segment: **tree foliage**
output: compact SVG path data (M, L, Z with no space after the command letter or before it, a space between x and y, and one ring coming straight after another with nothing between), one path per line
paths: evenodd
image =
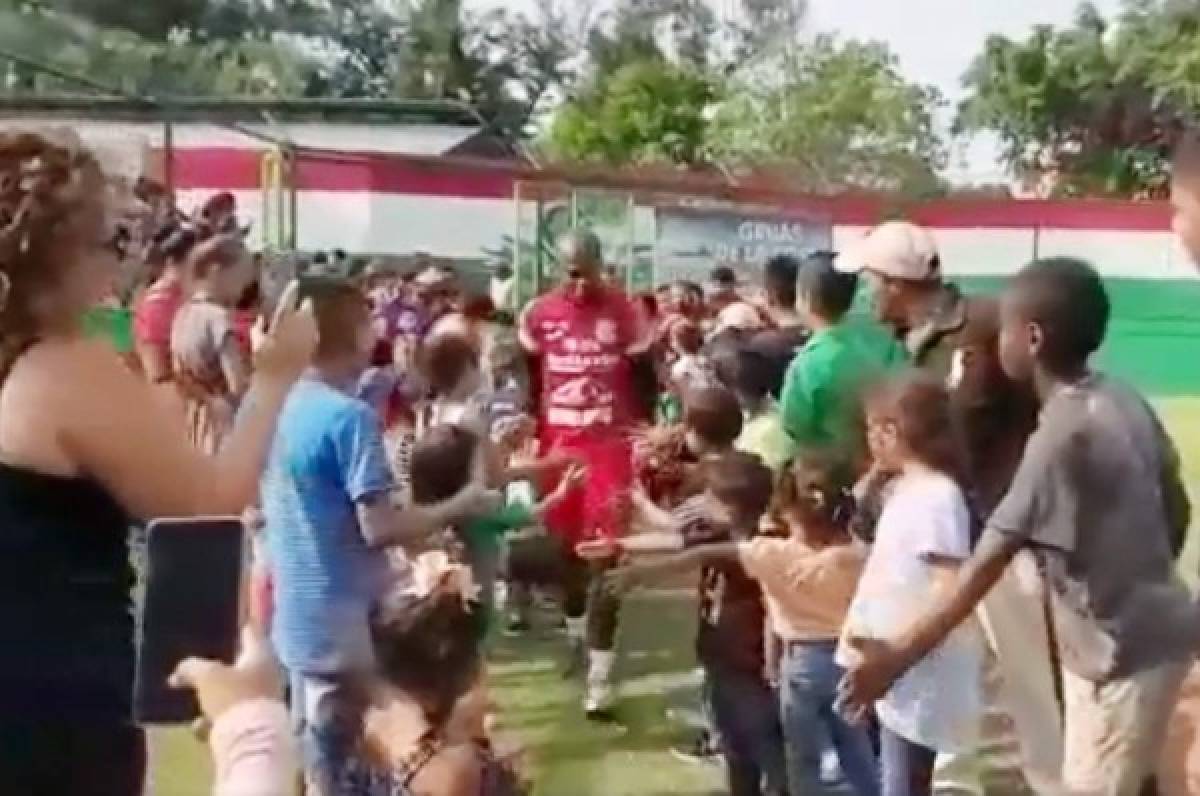
M935 95L900 79L891 55L880 46L801 37L807 6L806 0L742 0L717 6L707 0L536 0L532 11L474 13L455 0L0 0L0 48L31 55L130 94L290 97L447 98L473 106L492 129L512 137L542 137L547 152L560 159L619 165L653 163L705 166L717 158L738 168L782 164L806 187L902 187L929 184L942 156L931 127ZM37 70L9 66L1 91L34 93L72 88Z
M156 0L152 3L123 0L0 0L4 23L0 41L11 53L39 55L53 51L52 65L131 93L152 95L183 94L230 96L456 99L478 108L485 121L504 134L523 136L546 97L566 80L566 63L577 53L581 42L570 40L567 8L577 5L569 0L539 0L533 14L498 11L483 15L467 14L460 0L397 0L389 3L359 0ZM45 91L59 83L31 69L10 68L5 88L10 91Z
M564 105L557 113L550 130L548 146L552 154L561 159L580 161L593 161L616 165L653 163L696 164L702 162L707 133L706 110L716 97L717 86L707 77L691 67L674 65L660 58L650 57L621 66L587 95Z
M295 96L303 91L307 63L299 51L258 39L198 39L188 31L178 30L170 42L155 42L121 29L101 29L82 19L34 9L14 10L0 7L0 48L19 54L30 54L66 74L76 75L122 92L146 96L185 95L252 96ZM8 64L0 65L1 89L10 93L81 93L80 84L67 81L35 68Z
M957 126L965 132L990 131L1000 138L1006 163L1016 172L1060 195L1158 196L1167 189L1166 157L1179 130L1200 108L1200 4L1183 0L1128 0L1113 23L1105 19L1089 4L1080 5L1073 25L1063 29L1040 26L1022 41L998 36L991 37L963 80L969 93L959 110Z
M769 82L760 78L739 81L729 90L729 99L718 109L711 130L711 150L722 162L753 167L771 166L785 171L798 184L814 190L829 191L849 188L927 192L937 189L936 169L943 165L946 153L935 128L935 111L942 99L934 89L910 83L900 75L895 55L879 43L842 42L830 35L819 35L807 46L795 50L786 58L776 79Z
M740 14L717 23L708 4L676 0L618 3L603 25L594 29L589 42L590 71L556 113L547 138L547 150L557 158L620 164L657 162L753 169L769 166L777 173L787 173L800 188L827 191L850 187L924 192L939 188L936 171L946 157L933 117L941 98L933 90L904 81L893 55L882 45L840 41L830 36L799 38L805 4L794 0L743 0Z

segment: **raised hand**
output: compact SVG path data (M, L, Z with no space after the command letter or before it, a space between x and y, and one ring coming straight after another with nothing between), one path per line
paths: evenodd
M848 667L838 687L837 708L843 716L852 721L860 721L875 702L884 696L903 672L903 664L894 647L882 640L851 636L845 642L856 658Z
M167 682L172 688L190 688L195 692L205 720L210 724L231 708L243 702L259 699L282 699L283 689L282 672L268 642L254 630L248 628L243 631L243 647L238 661L232 666L216 661L191 657L182 661Z
M285 288L275 312L269 331L255 358L256 371L262 377L290 386L310 364L317 345L317 327L311 300L300 302L298 282L293 281Z

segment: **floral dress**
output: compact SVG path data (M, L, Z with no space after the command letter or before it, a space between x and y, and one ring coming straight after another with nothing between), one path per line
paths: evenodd
M423 769L438 755L445 745L438 735L430 733L420 742L411 756L395 767L383 768L372 766L359 755L352 755L339 762L335 773L336 793L357 796L413 796L412 784ZM524 796L527 791L512 768L496 758L489 745L479 744L478 749L482 766L482 782L479 796Z
M226 344L237 337L232 310L205 299L197 298L183 304L176 315L172 329L171 344L175 382L183 400L189 439L202 451L210 454L215 453L232 426L236 407L236 400L226 379L221 360Z

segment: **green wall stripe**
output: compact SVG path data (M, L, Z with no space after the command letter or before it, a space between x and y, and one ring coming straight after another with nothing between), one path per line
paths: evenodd
M1200 280L1168 280L1112 278L1105 280L1114 308L1107 341L1098 362L1106 370L1131 382L1147 393L1160 396L1200 395ZM967 277L954 279L968 292L991 293L1000 290L1006 280L1002 277Z

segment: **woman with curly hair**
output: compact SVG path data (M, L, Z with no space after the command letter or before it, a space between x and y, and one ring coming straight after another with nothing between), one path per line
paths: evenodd
M296 311L294 293L284 304L247 395L241 421L216 458L201 456L146 382L124 367L105 341L90 339L82 331L82 317L109 286L116 266L107 181L91 153L31 132L0 134L0 629L0 781L7 792L30 794L90 794L118 796L141 794L145 754L143 735L130 720L134 654L128 534L131 523L143 518L237 514L252 501L284 397L312 355L315 333L310 311Z

